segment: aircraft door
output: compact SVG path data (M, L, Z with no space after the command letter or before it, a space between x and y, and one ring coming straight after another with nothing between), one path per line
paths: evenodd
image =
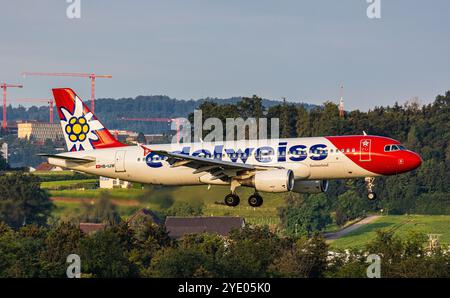
M360 142L360 161L371 161L371 140L369 139L362 139Z
M122 150L118 151L116 151L115 160L115 172L124 172L126 171L125 166L125 155L126 151Z

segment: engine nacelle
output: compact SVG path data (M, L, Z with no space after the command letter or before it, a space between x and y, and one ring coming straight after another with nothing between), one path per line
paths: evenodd
M241 185L252 187L254 187L256 191L269 192L275 193L286 192L293 190L295 179L292 170L282 169L277 170L257 171L253 177L240 181Z
M326 180L296 180L292 191L294 192L301 193L317 193L326 192L328 188L328 181Z

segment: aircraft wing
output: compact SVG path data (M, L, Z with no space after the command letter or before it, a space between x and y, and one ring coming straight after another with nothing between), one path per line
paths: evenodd
M172 167L185 166L195 169L194 174L203 172L212 174L217 179L225 179L260 170L279 169L283 167L265 166L260 166L242 163L238 163L216 159L212 159L198 156L194 156L178 153L173 153L161 150L152 150L152 152L157 155L167 157L167 161Z
M55 154L48 154L42 153L44 154L37 154L38 156L52 158L61 159L73 162L79 163L83 163L94 162L95 160L95 158L83 158L73 157Z

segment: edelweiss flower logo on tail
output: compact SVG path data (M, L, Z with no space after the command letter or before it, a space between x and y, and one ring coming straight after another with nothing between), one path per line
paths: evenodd
M97 118L75 93L71 88L57 88L52 89L62 128L68 151L78 151L98 149L120 147L127 146L117 140L116 140Z
M92 142L100 140L96 132L96 131L104 129L103 125L98 121L90 111L85 114L83 103L78 96L75 95L73 113L67 109L63 107L60 108L61 113L63 114L63 118L61 118L61 124L63 129L67 144L72 144L72 146L68 146L70 151L90 150L94 149Z

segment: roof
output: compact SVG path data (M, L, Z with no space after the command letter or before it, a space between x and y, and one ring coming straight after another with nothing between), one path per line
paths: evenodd
M40 164L36 167L37 172L38 171L49 171L55 168L57 168L57 166L52 165L47 162L44 162Z
M106 225L102 223L81 223L80 222L79 227L83 233L89 234L102 230L106 227Z
M213 216L209 217L179 217L167 216L165 223L166 228L171 238L179 238L187 234L208 233L226 236L230 233L231 230L236 229L242 228L245 224L244 218L238 217L226 217L228 216L216 217Z
M127 221L129 225L132 225L137 224L142 220L147 219L154 223L161 226L162 222L161 221L156 214L152 211L148 209L144 208L142 208L135 213L131 216L129 217Z

